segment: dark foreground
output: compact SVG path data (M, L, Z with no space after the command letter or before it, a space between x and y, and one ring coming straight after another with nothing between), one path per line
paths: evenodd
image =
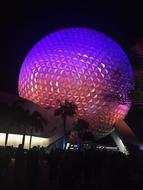
M43 148L39 149L35 147L28 152L24 152L21 148L14 150L11 148L0 148L0 179L1 189L5 190L9 189L22 190L30 189L47 190L51 189L52 190L60 189L64 190L86 189L105 190L121 190L140 189L142 185L143 175L143 154L140 150L135 150L128 156L125 155L119 152L114 152L103 150L85 150L81 151L73 150L63 151L58 149L54 151L49 154L45 152Z

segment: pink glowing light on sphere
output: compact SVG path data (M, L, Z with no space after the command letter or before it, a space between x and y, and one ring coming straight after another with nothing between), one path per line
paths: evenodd
M113 126L116 121L125 117L130 107L131 102L128 96L133 87L133 75L130 63L126 55L120 47L111 39L105 35L94 30L82 28L66 28L52 33L41 40L32 48L26 57L22 65L19 77L19 83L18 87L20 96L44 107L50 106L54 107L57 99L61 100L63 103L66 98L69 101L73 101L78 107L78 112L81 117L90 123L90 128L95 135L99 137L109 134L112 130Z

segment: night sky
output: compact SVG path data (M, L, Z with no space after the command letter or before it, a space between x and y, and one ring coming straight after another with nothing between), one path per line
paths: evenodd
M109 36L114 40L127 52L130 47L134 44L136 39L143 35L143 25L142 6L139 2L135 1L124 2L120 1L101 1L94 1L94 3L89 1L84 2L72 1L67 1L66 4L61 1L44 1L16 1L6 2L0 5L0 74L0 91L4 91L18 95L17 85L18 87L18 77L21 65L26 55L33 45L37 42L43 37L53 31L67 27L76 27L80 26L98 30Z

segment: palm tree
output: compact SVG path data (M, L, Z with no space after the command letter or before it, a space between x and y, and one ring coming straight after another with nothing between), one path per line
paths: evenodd
M25 137L26 133L26 129L28 128L29 119L30 115L30 112L27 108L27 111L24 107L24 101L22 100L18 100L14 102L12 106L14 113L14 117L15 123L19 123L17 124L23 126L23 130L24 130L23 132L22 145L24 148ZM21 126L20 129L21 131Z
M30 135L29 150L31 148L32 138L33 130L38 131L36 132L41 131L41 133L44 129L44 125L47 125L48 123L42 116L38 111L34 111L30 116L29 120L30 122Z
M18 122L20 111L22 107L23 102L20 100L15 101L12 105L11 103L11 105L6 103L1 103L0 108L0 114L1 120L2 120L5 125L6 123L5 131L6 129L5 145L6 147L7 145L8 137L11 127L12 129L13 124L17 124L15 123Z
M23 132L22 145L24 147L26 132L26 131L29 127L30 119L30 111L28 110L23 110L21 114L20 121L21 125L23 125L24 131Z
M75 125L73 130L77 131L78 132L78 136L80 140L84 142L85 141L94 141L94 136L90 130L89 129L89 123L83 119L78 118L78 120Z
M89 123L83 119L79 118L78 117L76 124L75 122L74 130L78 131L79 132L87 130L89 127Z
M64 134L65 138L67 134L66 127L66 121L68 116L74 116L77 112L77 106L73 103L75 102L70 102L65 99L65 102L63 103L62 104L60 100L57 100L58 105L59 103L59 109L58 107L55 111L55 116L61 116L63 120L63 124ZM66 143L65 141L65 145L64 149L66 147Z
M13 117L14 119L14 116L13 107L9 106L7 112L7 118L9 123L7 124L6 131L5 144L6 147L7 145L8 137L10 130L10 129L12 126L14 122Z
M6 127L7 128L3 129L6 133L5 142L5 147L7 144L8 136L10 128L11 124L12 125L14 113L11 106L9 104L5 103L1 103L0 106L0 120L2 121L2 125L6 124Z
M22 100L17 100L11 105L10 105L6 103L1 103L0 106L0 121L2 121L2 123L6 123L7 124L5 130L6 130L5 145L5 146L7 145L8 137L10 130L13 124L17 124L21 126L21 127L18 127L20 131L21 129L22 126L23 128L23 134L22 143L23 147L24 147L26 132L27 129L30 129L30 139L29 148L31 148L31 144L33 129L35 129L35 131L43 131L44 127L44 125L47 125L47 122L38 111L35 111L31 113L30 112L29 110L24 108L24 101Z
M38 111L33 111L35 112L30 113L30 110L24 108L24 102L21 100L19 100L15 102L13 106L15 110L15 119L18 124L23 126L23 131L24 129L23 133L22 144L23 148L24 146L26 133L27 129L30 129L30 137L29 148L31 148L31 144L32 140L33 129L35 129L35 131L43 131L44 127L42 126L47 125L47 122Z

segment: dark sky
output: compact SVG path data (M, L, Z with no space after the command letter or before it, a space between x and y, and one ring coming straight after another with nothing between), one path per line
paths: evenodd
M143 32L143 26L142 5L137 1L118 1L114 0L113 2L109 1L94 0L94 3L86 0L87 3L75 1L71 1L67 0L66 4L59 0L58 2L51 0L51 3L49 0L45 1L42 0L38 1L21 1L23 0L16 1L3 1L6 3L0 5L0 91L4 91L15 94L18 94L17 88L18 84L18 77L21 65L26 55L33 45L43 37L53 31L66 27L80 26L95 29L99 31L104 33L109 36L114 40L126 51L135 41L138 37L142 36ZM142 126L138 131L139 133L143 132ZM135 122L134 126L137 124Z

